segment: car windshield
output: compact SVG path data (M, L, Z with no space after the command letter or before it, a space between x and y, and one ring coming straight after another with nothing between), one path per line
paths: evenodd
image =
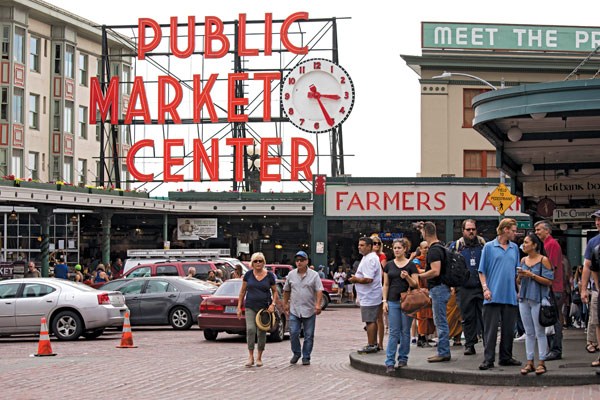
M230 280L223 283L217 290L214 294L216 296L237 296L239 295L242 284L243 281L239 280Z
M189 287L191 287L198 290L215 292L216 286L197 279L188 279L182 280L179 282L183 283Z

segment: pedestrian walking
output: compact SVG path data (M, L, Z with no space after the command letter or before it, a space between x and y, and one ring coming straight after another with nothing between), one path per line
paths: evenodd
M334 275L334 280L337 284L338 286L338 304L341 304L343 295L345 281L346 279L346 274L343 270L343 268L341 265L337 267L337 270Z
M383 312L388 314L389 328L388 346L386 352L386 358L385 362L388 374L395 371L396 355L397 353L397 367L400 368L407 365L410 348L410 331L413 318L401 311L401 294L408 291L409 287L414 288L418 288L418 272L416 266L405 256L410 249L410 243L406 238L394 240L392 247L394 255L394 259L386 264L384 271L383 302Z
M462 222L462 238L452 243L449 247L453 250L458 252L464 257L469 273L469 277L462 287L456 289L456 294L457 300L462 318L462 324L465 337L465 348L464 355L472 355L476 354L475 346L478 342L478 335L483 332L483 318L482 313L484 297L478 271L483 247L486 243L484 239L477 235L476 221L472 219L467 219Z
M385 333L388 328L388 323L387 314L381 313L380 314L377 321L378 347L379 350L383 350L383 341ZM381 239L376 235L370 235L373 242L373 250L377 255L379 259L381 266L381 272L383 275L383 269L387 263L387 259L385 254L383 251L383 244ZM383 279L382 282L383 285Z
M297 268L293 270L287 275L283 291L285 313L289 313L290 339L291 348L293 355L289 363L296 364L301 357L303 365L310 365L311 360L311 356L314 340L314 333L316 321L316 316L321 313L321 306L323 286L320 278L317 272L308 268L308 255L303 251L298 251L295 256L295 263ZM302 330L304 334L304 339L302 347L300 343L300 334Z
M539 323L539 317L542 300L551 294L549 288L552 284L554 276L553 268L548 258L542 255L544 251L544 245L538 236L532 232L525 237L521 249L528 255L522 258L518 270L517 283L520 287L518 299L521 318L525 328L527 365L520 372L524 375L535 371L536 375L540 375L546 372L545 360L548 354L548 343L545 333L545 328ZM536 338L538 346L538 354L540 362L538 367L534 368L534 358Z
M584 264L580 288L582 301L585 304L589 304L590 300L588 296L588 285L591 275L597 290L599 289L600 279L599 281L600 272L600 234L588 241L584 255ZM596 228L600 231L600 209L590 216L594 219ZM597 367L596 375L600 375L600 357L592 366ZM596 342L600 344L600 330L597 324L596 331ZM597 316L600 316L600 301L597 301L596 310Z
M443 245L437 238L436 225L429 221L424 223L422 228L424 239L429 244L429 248L426 259L426 272L419 274L419 279L428 279L429 294L432 300L433 316L437 331L438 336L437 351L437 355L427 358L428 362L443 362L450 361L451 357L449 341L449 327L447 317L447 305L451 295L450 288L441 281L441 275L446 257L446 251Z
M554 279L552 285L552 292L555 300L555 304L559 304L564 295L562 251L560 245L551 235L552 231L552 227L550 223L546 221L538 221L535 225L535 233L543 243L546 254L554 270ZM562 359L562 331L563 321L562 314L560 311L554 327L554 334L548 337L549 352L547 356L547 361Z
M482 253L479 268L479 275L483 290L484 298L483 312L484 332L484 362L479 366L479 370L486 370L494 367L498 326L501 319L501 339L499 349L499 364L503 366L520 366L521 362L513 358L512 352L514 327L517 313L517 297L516 286L517 268L520 263L520 255L518 247L514 242L517 230L517 222L511 218L503 218L497 228L497 238L485 244Z
M419 347L430 347L428 336L434 334L436 328L433 319L433 313L432 306L429 306L422 309L417 312L417 330L418 334L417 345ZM426 241L422 241L414 256L413 261L417 267L419 274L424 273L426 266L426 256L429 249L429 245ZM428 288L427 279L419 279L419 288Z
M367 324L367 333L368 345L358 351L361 354L376 353L379 349L377 339L377 320L382 312L382 285L381 264L378 257L373 251L373 239L366 237L360 237L358 245L358 251L363 255L355 275L350 280L355 286L360 305L362 321Z
M250 263L252 267L244 276L242 286L239 295L237 309L237 315L240 320L242 317L242 304L245 308L246 336L249 355L248 361L244 365L251 368L255 362L254 356L255 338L258 337L258 348L256 362L257 367L263 366L262 357L266 341L266 332L257 328L256 321L256 315L262 309L266 309L270 313L274 312L278 294L276 284L276 277L272 272L268 272L265 267L266 261L263 253L257 252L252 255Z

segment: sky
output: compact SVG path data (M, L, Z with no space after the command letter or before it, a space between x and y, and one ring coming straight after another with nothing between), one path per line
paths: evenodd
M151 18L160 23L169 23L169 17L176 16L184 23L191 14L201 21L208 15L214 15L224 21L237 19L239 13L246 13L248 20L264 19L264 12L272 12L274 19L283 19L295 12L307 11L310 18L351 17L338 23L339 62L351 75L356 91L356 101L351 114L343 125L345 162L345 173L357 177L413 177L420 171L420 89L417 74L409 68L401 58L400 54L421 55L420 22L427 21L594 26L600 25L597 18L600 5L597 1L583 1L572 3L561 1L520 1L506 0L501 2L461 1L394 2L373 0L369 2L308 0L301 2L279 1L162 1L151 0L141 1L104 0L100 2L83 2L79 0L54 0L49 2L98 23L109 25L125 24L136 25L139 18ZM193 183L189 184L169 184L168 190L184 189L205 190L210 187L225 191L229 184ZM304 188L298 184L263 184L263 190L290 191ZM327 135L318 138L321 151L328 146ZM313 173L329 171L322 166L318 172L313 164ZM167 189L161 187L153 196Z

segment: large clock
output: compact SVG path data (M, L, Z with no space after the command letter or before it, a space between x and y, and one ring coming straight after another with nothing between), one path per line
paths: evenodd
M300 129L308 132L317 133L325 132L337 127L347 119L353 107L355 96L354 87L351 79L347 72L339 65L327 59L316 58L303 61L295 66L285 78L281 88L281 105L290 122Z

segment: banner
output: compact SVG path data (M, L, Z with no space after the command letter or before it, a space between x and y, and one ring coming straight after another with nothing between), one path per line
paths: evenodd
M177 218L177 224L178 240L196 240L212 238L217 238L217 227L218 223L216 218L205 218L201 219L197 218Z

